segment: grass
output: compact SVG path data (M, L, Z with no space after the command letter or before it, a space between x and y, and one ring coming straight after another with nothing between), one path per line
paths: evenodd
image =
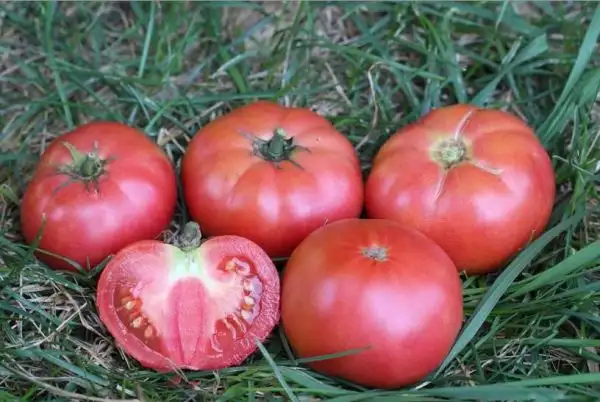
M416 2L412 3L306 2L224 2L2 3L0 10L0 202L0 401L191 401L314 400L349 401L536 400L600 401L600 255L598 198L600 109L598 104L600 7L585 2ZM553 157L560 192L548 232L522 252L499 274L463 279L467 321L452 351L438 371L420 385L397 391L368 390L314 373L288 355L279 330L243 367L214 372L186 373L181 385L173 385L171 377L143 369L117 349L96 315L93 289L99 268L85 276L50 271L33 258L33 249L23 244L19 228L19 201L39 154L52 138L88 120L111 119L138 126L161 145L176 164L195 130L215 117L255 99L276 100L284 104L311 107L326 116L358 146L366 173L373 154L393 131L437 106L466 101L513 112L531 124ZM173 227L187 220L185 209L180 205Z

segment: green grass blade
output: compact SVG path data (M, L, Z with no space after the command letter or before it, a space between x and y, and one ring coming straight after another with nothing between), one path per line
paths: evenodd
M570 218L565 220L542 235L525 250L518 255L505 269L486 293L477 307L465 324L457 340L445 359L436 372L436 377L455 358L458 356L467 345L475 336L495 306L514 281L539 253L553 240L562 233L579 222L582 218L584 214L580 213Z

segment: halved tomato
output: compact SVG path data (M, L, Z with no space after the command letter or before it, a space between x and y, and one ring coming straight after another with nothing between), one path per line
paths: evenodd
M213 370L239 364L256 350L255 338L262 341L268 336L279 320L279 278L276 268L265 252L257 245L249 240L236 236L214 237L200 244L199 226L192 222L185 227L182 239L175 245L150 240L137 242L120 251L109 263L101 274L97 290L97 304L100 318L121 347L144 366L163 372L172 371L176 369Z

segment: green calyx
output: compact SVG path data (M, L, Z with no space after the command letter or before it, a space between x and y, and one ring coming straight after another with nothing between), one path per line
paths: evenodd
M277 164L283 161L290 161L293 152L301 147L294 144L294 138L287 138L284 130L280 128L276 128L272 138L268 140L255 139L255 153L263 159Z
M105 167L110 161L110 159L102 159L98 154L97 144L94 144L92 152L84 153L78 150L71 144L67 142L63 142L63 144L68 150L71 156L71 162L58 168L59 173L67 175L74 180L79 180L86 183L93 182L97 182L100 177L105 173Z

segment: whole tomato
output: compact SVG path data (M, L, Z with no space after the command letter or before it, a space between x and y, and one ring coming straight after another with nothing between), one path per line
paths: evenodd
M470 105L460 104L434 110L415 123L399 130L381 148L375 158L366 184L365 195L366 214L372 218L387 218L414 227L438 243L453 260L457 267L471 274L481 274L497 270L523 247L540 235L549 221L555 197L554 174L550 158L533 131L520 119L506 112L479 108Z
M364 186L358 158L349 140L335 129L327 120L308 109L284 107L274 103L260 101L239 108L213 121L201 129L191 140L182 162L182 181L185 200L191 216L208 235L238 235L254 241L272 257L287 257L302 240L315 229L329 222L359 216L362 211Z
M238 236L213 237L201 243L198 224L190 222L174 245L154 240L147 240L134 243L121 250L110 261L102 272L97 287L97 305L100 318L121 347L144 366L162 372L174 371L178 369L215 370L238 364L256 350L256 339L262 341L269 335L279 319L279 305L280 289L278 272L267 254L254 243Z
M281 311L282 325L291 347L300 358L321 358L327 355L353 352L346 355L308 363L315 371L345 379L364 386L383 388L400 387L417 382L438 367L449 351L462 325L463 311L461 281L455 266L443 250L430 239L413 229L388 220L371 220L347 219L330 224L315 231L300 244L287 262L282 278Z
M108 256L135 241L156 238L168 225L174 212L177 197L176 176L173 166L161 149L140 131L117 122L94 122L83 125L55 139L43 154L31 181L26 189L21 206L21 226L26 241L32 244L42 229L39 249L73 260L84 269L95 266ZM44 253L37 253L39 259L56 269L75 270L72 264Z

